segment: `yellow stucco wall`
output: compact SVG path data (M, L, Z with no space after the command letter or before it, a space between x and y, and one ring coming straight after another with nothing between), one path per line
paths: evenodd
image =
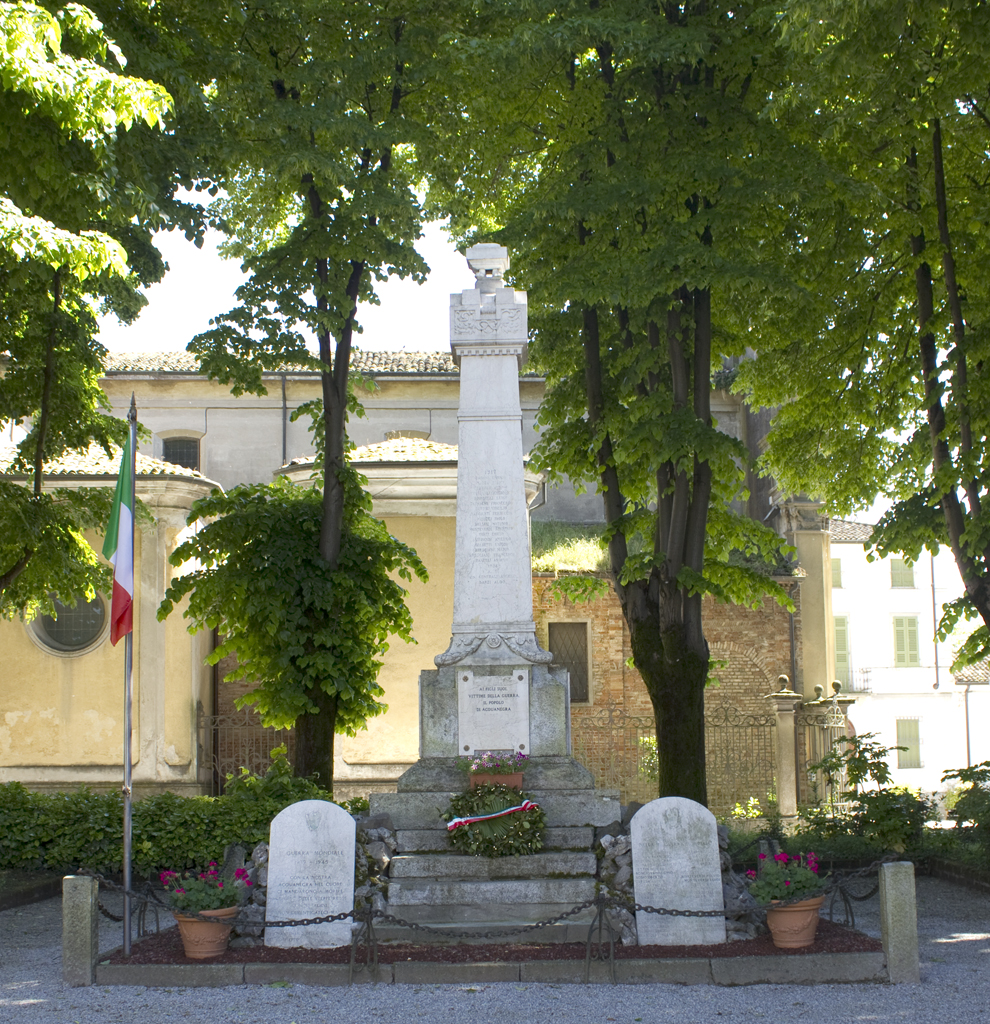
M119 787L123 758L124 680L124 641L111 647L108 632L96 647L75 656L54 655L36 641L23 621L0 622L0 782L20 781L31 787L68 790L81 783L102 787ZM178 483L145 482L145 503L155 507L156 524L143 526L135 553L134 658L131 753L135 794L166 788L195 791L206 777L197 768L196 702L200 699L208 709L211 698L211 669L203 662L213 643L209 633L189 634L179 606L164 624L157 621L157 610L171 574L166 559L184 525L187 508L166 504ZM101 547L102 537L87 537L97 551ZM196 482L193 489L205 492L209 484Z
M342 737L337 740L345 763L356 765L370 764L411 763L419 758L419 699L418 682L420 670L434 668L433 657L447 649L453 612L453 586L455 518L451 516L392 516L385 520L391 534L416 550L431 576L427 585L415 580L407 585L407 604L414 621L415 645L392 639L379 677L389 709L386 714L370 720L367 729L354 738Z
M76 656L62 656L50 653L35 642L22 620L0 622L0 649L3 653L0 675L0 768L37 766L42 767L67 766L121 765L123 761L124 642L112 647L108 636L94 649ZM139 729L139 691L135 680L134 735ZM135 577L140 578L140 549L135 558ZM136 762L140 752L135 738L132 755ZM135 634L135 657L137 661L140 638ZM89 537L90 543L96 544L96 537Z

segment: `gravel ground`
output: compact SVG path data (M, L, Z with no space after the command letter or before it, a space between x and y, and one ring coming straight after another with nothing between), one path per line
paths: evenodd
M186 1021L219 1024L374 1024L467 1017L471 1024L565 1021L569 1024L692 1022L809 1020L819 1024L867 1021L903 1024L987 1024L990 1020L990 897L927 876L918 880L922 984L906 986L864 985L714 987L499 984L416 986L389 985L323 989L300 986L248 986L223 989L65 988L60 981L60 903L56 899L0 913L0 1023L5 1024L179 1024ZM879 935L877 898L857 906L857 925L870 934ZM101 921L103 949L119 944L120 926Z

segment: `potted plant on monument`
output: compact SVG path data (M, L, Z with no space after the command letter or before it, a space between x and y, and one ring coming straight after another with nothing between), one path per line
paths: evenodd
M160 879L167 892L187 957L193 959L207 959L221 954L226 950L233 921L246 888L252 884L245 868L238 868L232 880L222 878L215 861L211 861L206 871L178 873L173 871L161 871Z
M766 906L767 923L775 946L779 948L799 948L813 943L817 929L820 908L824 900L825 878L819 877L817 854L811 851L793 856L782 852L774 855L772 862L761 864L760 872L752 871L747 873L750 878L749 893L761 904ZM761 862L766 862L767 854L759 854Z
M459 758L459 765L468 773L471 790L483 785L504 785L514 789L521 789L523 782L523 775L529 760L528 756L519 752L505 751L480 751L471 756Z

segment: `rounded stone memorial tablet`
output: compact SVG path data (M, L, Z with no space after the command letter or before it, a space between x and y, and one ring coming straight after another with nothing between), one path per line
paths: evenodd
M272 819L270 831L266 920L292 920L338 914L354 908L355 821L346 810L329 801L307 800L290 805ZM350 944L352 919L340 921L306 926L265 928L266 946L324 948Z
M681 910L720 911L724 909L716 820L709 810L696 802L682 797L667 797L652 801L636 812L631 821L635 901L640 905ZM636 911L639 945L684 945L726 942L725 916L697 918L662 915Z

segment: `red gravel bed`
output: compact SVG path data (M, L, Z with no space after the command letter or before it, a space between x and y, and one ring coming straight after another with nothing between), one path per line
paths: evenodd
M616 959L720 958L750 956L797 956L827 953L870 952L882 950L881 941L826 920L820 920L815 943L800 949L777 949L768 934L751 940L709 945L677 946L615 946ZM125 958L119 949L103 961L113 964L181 964L200 963L223 964L264 963L343 964L350 962L350 947L320 949L255 946L227 950L224 954L206 961L189 960L184 954L177 928L173 927L133 943L131 958ZM385 964L408 961L450 963L543 961L550 960L584 960L585 943L524 944L518 943L482 944L465 943L444 945L436 944L380 943L378 947L379 962ZM359 947L357 959L361 963L365 957L365 947Z

